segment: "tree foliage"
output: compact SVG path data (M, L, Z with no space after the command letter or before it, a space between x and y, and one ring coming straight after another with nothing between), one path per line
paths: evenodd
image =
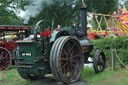
M76 16L79 17L79 8L82 7L82 3L81 0L52 0L53 2L53 3L49 5L45 4L43 4L43 8L39 14L35 17L31 18L29 21L29 25L33 25L38 21L41 19L45 19L51 22L54 21L55 25L56 28L58 24L65 26L68 26L72 24L77 21L78 23L79 19L76 18ZM25 11L25 7L32 3L28 1L30 1L31 0L0 0L0 20L1 18L0 24L23 24L23 21L18 17L17 16L20 12L21 10ZM115 10L117 9L117 4L118 0L85 0L86 3L89 11L92 12L100 13L104 13L106 14L111 13Z
M113 11L117 10L118 2L120 0L85 0L86 3L89 11L91 12L98 13L109 14L113 13Z
M15 3L14 2L17 0L0 0L0 24L6 24L4 25L11 24L20 24L21 23L18 17L17 17L15 12L13 11L16 10L17 6L13 4Z
M128 10L128 0L126 0L124 5L125 5Z
M35 21L38 21L40 19L46 19L51 22L54 21L55 25L56 28L58 24L59 25L68 26L70 25L75 22L73 22L73 17L74 19L76 15L75 15L77 12L80 6L78 8L78 4L75 4L79 2L76 2L74 3L74 0L67 0L69 1L63 0L54 0L54 3L50 5L45 5L44 9L43 9L39 15L35 18L31 18L30 23L31 24L35 23ZM74 5L74 8L73 6Z

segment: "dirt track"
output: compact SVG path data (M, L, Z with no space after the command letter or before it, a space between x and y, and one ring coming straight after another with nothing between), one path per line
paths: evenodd
M66 84L65 84L61 82L56 82L56 80L54 78L50 77L49 78L47 77L44 79L38 80L31 83L31 85L68 85ZM67 84L70 85L89 85L84 81L80 81L72 84Z

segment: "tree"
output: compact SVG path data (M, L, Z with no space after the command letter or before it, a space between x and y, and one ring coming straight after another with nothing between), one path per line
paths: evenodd
M15 0L1 0L0 3L0 24L3 24L1 25L6 24L4 25L13 24L20 24L21 23L19 19L16 15L14 11L14 9L17 7L13 4Z
M58 25L68 26L70 25L74 22L72 21L75 16L76 11L80 11L78 10L78 6L77 5L73 7L73 5L74 5L78 2L74 2L74 0L67 0L69 1L63 0L54 0L54 2L50 5L46 5L45 3L44 8L37 17L33 18L31 18L29 23L31 24L35 23L39 20L41 19L45 19L51 22L54 21L55 25L56 28L57 26Z
M117 10L118 3L118 0L85 0L86 3L89 11L91 12L98 13L109 14L114 13L112 12Z
M126 0L124 5L125 5L128 10L128 0Z

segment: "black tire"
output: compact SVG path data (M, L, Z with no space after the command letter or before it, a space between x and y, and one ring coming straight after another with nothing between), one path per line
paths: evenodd
M20 76L24 79L28 80L29 79L28 76L19 70L20 68L17 67L17 70Z
M45 75L37 75L39 76L35 75L37 76L33 75L27 75L28 79L33 81L44 78Z
M50 66L52 73L57 80L58 81L66 83L72 83L78 81L80 79L83 68L84 62L84 56L81 46L79 42L76 38L67 36L63 36L63 37L58 38L54 43L51 50L50 57Z
M36 80L44 78L45 74L43 75L37 75L39 76L35 75L29 75L24 73L19 70L20 69L22 68L17 68L17 70L19 74L23 79L35 81Z
M100 50L97 50L93 58L93 65L95 73L99 73L104 71L106 67L106 58L104 52Z

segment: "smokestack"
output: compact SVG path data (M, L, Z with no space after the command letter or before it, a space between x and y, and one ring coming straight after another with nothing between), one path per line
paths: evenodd
M81 9L80 7L80 14L81 24L81 28L86 38L87 36L87 8L86 7L82 7Z
M28 26L28 24L24 24L24 26Z

